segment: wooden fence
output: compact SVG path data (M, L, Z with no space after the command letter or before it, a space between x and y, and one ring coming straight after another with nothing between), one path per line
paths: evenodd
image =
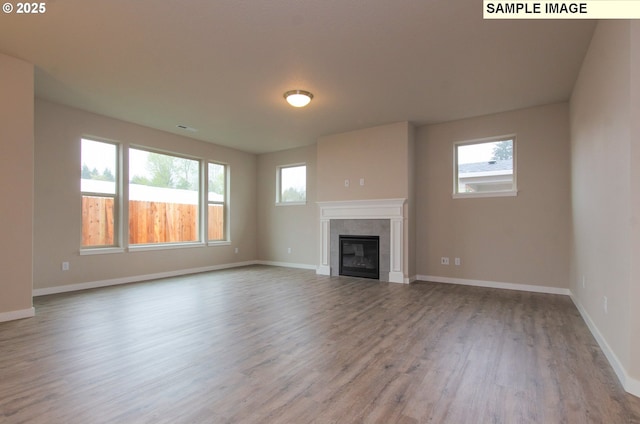
M141 201L129 201L129 244L165 243L198 241L199 237L198 226L198 205ZM110 198L83 196L82 207L82 246L102 246L115 245L114 224L114 201ZM224 207L220 205L208 205L208 240L224 240Z
M82 246L110 246L115 244L114 227L114 199L102 197L84 196L82 198Z

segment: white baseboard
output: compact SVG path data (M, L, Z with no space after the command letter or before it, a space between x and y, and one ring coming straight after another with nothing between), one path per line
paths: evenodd
M32 317L35 316L35 309L32 307L26 309L14 311L0 313L0 322L4 322L9 321Z
M422 281L442 283L463 285L501 289L523 291L541 293L567 295L568 297L571 293L569 289L560 288L549 286L542 286L522 284L490 281L465 279L457 278L421 275L417 275L417 280Z
M321 275L331 276L331 269L329 266L319 265L316 269L316 274Z
M291 263L272 261L266 261L260 260L255 262L257 264L271 266L285 267L289 268L304 269L313 270L317 270L317 266L308 264Z
M405 279L404 274L401 272L389 272L388 277L388 281L392 283L399 283L403 284L408 283L408 279Z
M602 335L582 304L572 293L571 298L598 344L606 357L624 388L627 392L637 397L640 397L640 381L629 376L629 375L617 356L608 344L606 340Z
M173 271L150 274L133 276L104 280L75 284L71 284L47 288L33 289L33 297L76 291L111 286L136 282L141 281L171 277L225 269L258 264L258 261L248 261L204 267L185 269Z

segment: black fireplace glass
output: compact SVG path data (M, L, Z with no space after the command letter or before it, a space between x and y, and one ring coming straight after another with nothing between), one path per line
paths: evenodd
M376 279L379 279L379 236L365 236L339 235L339 275Z

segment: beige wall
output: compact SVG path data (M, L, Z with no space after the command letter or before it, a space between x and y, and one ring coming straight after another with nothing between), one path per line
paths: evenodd
M317 158L318 164L317 179L318 201L370 200L375 199L393 199L402 198L407 200L404 212L404 233L403 237L404 262L403 266L405 279L409 279L415 275L415 200L414 196L415 152L415 127L407 121L321 137L317 141ZM349 186L345 187L345 180L349 180ZM360 185L360 179L364 179L364 185Z
M0 54L0 130L0 139L2 150L0 157L0 192L1 196L0 207L1 248L0 265L2 272L0 279L0 321L32 314L32 288L33 214L34 133L33 129L34 109L33 65L5 55Z
M407 220L405 224L405 233L406 247L408 250L408 254L404 256L405 260L405 268L408 278L414 281L416 274L416 207L416 137L417 131L413 125L408 125L407 130L408 149L406 153L408 189Z
M416 160L417 270L418 275L567 288L569 284L569 239L570 217L569 146L568 104L562 103L418 128ZM517 135L516 149L518 196L512 197L453 199L453 142L503 135L512 133ZM440 259L443 255L450 258L450 266L440 265ZM461 266L453 265L453 257L461 257Z
M209 143L205 143L44 101L37 99L35 111L35 223L34 288L43 288L191 269L254 260L257 254L256 243L256 156ZM83 136L100 138L122 143L125 148L130 143L226 163L230 166L231 245L133 252L84 256L78 255L81 234L80 195L80 140ZM70 261L70 271L61 271L61 261ZM237 246L239 254L233 253Z
M317 179L318 201L360 200L402 198L409 198L408 152L409 148L408 137L410 125L407 121L360 130L321 137L317 141L317 158L318 164ZM360 186L359 180L364 177L365 186ZM346 178L350 181L349 187L345 187Z
M259 155L258 160L258 236L258 258L264 261L313 267L317 265L317 252L318 222L316 198L316 145L308 146L274 153ZM306 163L307 169L307 201L305 205L276 205L276 173L279 166L294 164ZM291 247L291 253L287 252Z
M640 300L638 288L640 253L638 242L640 215L640 203L638 193L640 154L638 123L638 104L639 70L637 52L640 47L638 24L634 23L633 39L630 21L599 21L571 99L573 232L572 267L571 289L574 295L627 372L637 380L640 376L640 335L638 331ZM608 312L604 311L604 296L608 299Z
M632 187L636 187L630 193L632 208L632 227L631 280L629 297L630 301L631 319L630 337L631 342L629 372L636 380L640 380L640 354L640 286L638 282L640 278L640 190L637 189L637 184L640 180L640 120L636 118L640 116L640 66L640 20L632 20L631 25L631 60L630 75L632 76L630 84L631 107L630 116L635 118L631 118L631 150L630 161L632 165L631 175ZM640 395L640 389L635 393Z

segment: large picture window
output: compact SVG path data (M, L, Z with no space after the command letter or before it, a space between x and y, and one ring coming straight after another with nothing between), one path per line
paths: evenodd
M465 197L512 196L517 194L516 181L516 167L515 154L516 150L515 135L474 141L457 143L454 146L454 190L453 195L458 198Z
M118 148L116 144L85 139L81 139L81 183L82 205L82 234L81 247L113 247L117 245L117 229L118 185L117 181L118 171Z
M225 165L216 163L208 163L208 196L207 200L208 230L207 241L222 241L227 240L226 233L226 214L227 168Z
M82 225L81 254L93 254L123 252L128 248L145 249L171 248L204 245L206 241L212 244L226 244L229 240L229 170L227 165L139 147L123 146L119 144L81 138L81 171Z
M129 245L196 242L200 240L199 225L200 161L141 149L129 148Z
M277 181L277 185L278 189L277 194L276 203L283 204L302 204L306 203L306 165L302 164L292 165L282 166L278 168Z

